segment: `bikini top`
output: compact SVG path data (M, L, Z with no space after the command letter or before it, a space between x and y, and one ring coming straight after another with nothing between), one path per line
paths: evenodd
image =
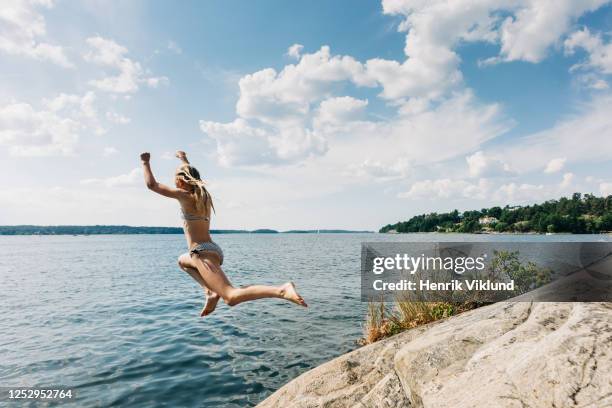
M189 214L184 211L182 207L181 206L182 218L186 221L198 221L200 220L205 221L209 221L210 219L208 216L204 215L199 215Z

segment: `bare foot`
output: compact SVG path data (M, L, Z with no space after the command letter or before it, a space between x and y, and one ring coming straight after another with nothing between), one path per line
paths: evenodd
M292 281L287 283L281 286L281 297L303 307L308 307L306 303L302 297L298 294Z
M207 293L205 306L204 307L201 312L200 317L203 317L208 315L212 313L215 309L220 297L218 294L208 291Z

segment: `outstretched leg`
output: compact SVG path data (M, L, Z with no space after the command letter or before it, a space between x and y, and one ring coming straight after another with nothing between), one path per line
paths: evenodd
M218 302L220 298L219 295L210 290L205 284L197 269L193 264L189 253L185 253L179 257L178 262L179 266L182 270L186 272L195 280L201 285L204 290L206 296L206 300L205 305L202 310L200 314L201 317L206 316L212 313L215 309Z
M278 298L287 300L302 306L308 307L304 300L297 292L293 283L289 282L279 286L254 285L238 288L233 287L219 265L204 255L191 256L192 265L196 267L206 287L219 295L228 305L233 306L246 301L254 300L264 298Z

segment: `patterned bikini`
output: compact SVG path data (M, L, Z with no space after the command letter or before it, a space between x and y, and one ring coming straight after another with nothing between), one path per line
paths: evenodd
M190 250L190 255L197 254L201 252L214 252L219 256L220 260L220 264L223 264L224 255L222 250L220 246L213 241L209 241L198 244ZM182 214L182 218L186 221L209 221L209 217L204 215L195 215L186 213L181 207Z

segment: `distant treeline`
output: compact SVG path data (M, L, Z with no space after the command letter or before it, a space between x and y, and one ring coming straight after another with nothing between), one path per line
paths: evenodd
M53 226L18 225L12 226L0 226L0 235L95 235L118 234L182 234L184 229L176 227L141 227L118 225L110 225L74 226L67 225ZM210 230L211 234L275 234L280 232L272 229L242 230ZM330 230L291 230L283 233L335 233L368 232L366 231Z
M525 233L529 232L546 233L599 233L612 231L612 196L599 197L589 194L574 193L571 198L564 197L557 200L552 200L539 204L524 206L516 206L494 207L460 213L456 210L448 213L432 213L415 216L407 221L387 225L381 228L380 232L459 232L467 233L482 232L516 232Z

